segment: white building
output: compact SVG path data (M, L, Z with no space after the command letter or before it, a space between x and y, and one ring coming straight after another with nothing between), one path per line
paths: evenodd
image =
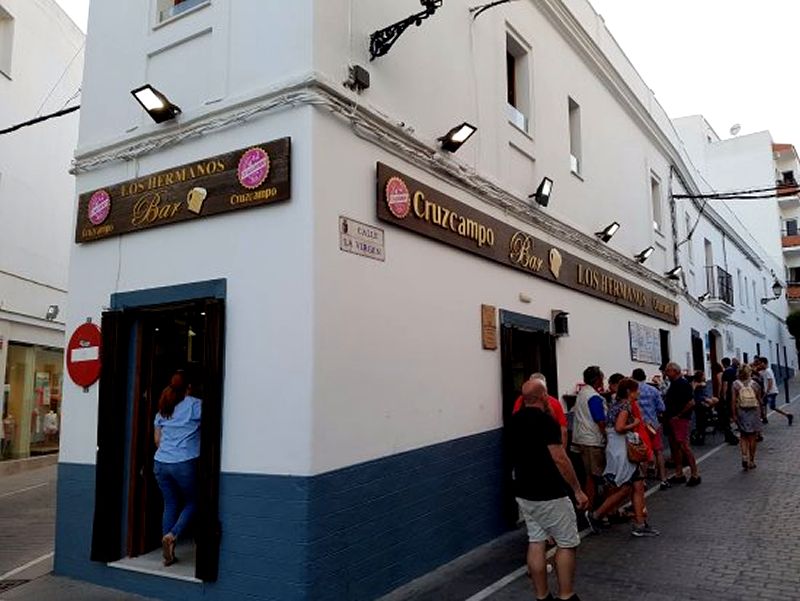
M76 165L79 197L71 267L68 332L89 318L103 326L103 377L87 391L67 381L59 485L56 572L167 599L224 599L237 594L259 599L371 599L501 534L508 526L507 470L503 467L502 426L525 376L543 370L553 394L570 393L587 364L627 373L639 365L652 373L668 358L706 365L725 333L750 353L763 337L763 313L728 297L699 301L706 266L695 235L689 291L664 274L684 262L684 217L672 195L708 192L669 120L585 0L525 1L493 8L473 18L466 0L449 1L405 31L389 52L370 61L369 36L421 9L418 2L356 0L171 1L92 3ZM202 494L194 562L189 548L178 552L185 560L163 571L158 560L160 498L151 480L153 403L174 368L187 365L204 400ZM709 265L725 266L724 252L757 283L769 273L764 256L727 216L710 207L703 212L702 233L713 245ZM157 126L129 95L149 82L183 110L177 119ZM455 154L443 150L436 139L465 120L479 129ZM343 84L353 64L369 70L370 86L359 94ZM528 200L545 176L556 182L547 208ZM615 221L622 227L606 244L595 235Z
M63 365L64 331L63 315L66 301L68 262L75 183L69 169L77 139L78 118L76 113L0 136L0 383L5 384L0 401L3 417L1 457L6 460L58 450L57 417L60 412ZM63 109L75 96L81 84L84 35L52 0L0 0L0 130Z
M782 192L778 201L781 209L782 229L782 244L786 269L787 289L787 295L791 308L797 310L800 303L800 238L798 228L798 221L800 221L800 196L797 183L797 178L800 173L800 161L795 147L790 144L774 144L773 148L775 160L776 181Z

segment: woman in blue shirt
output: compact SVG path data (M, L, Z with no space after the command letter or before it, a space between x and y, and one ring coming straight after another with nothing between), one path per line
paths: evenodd
M176 562L175 551L176 541L190 524L196 508L197 466L200 448L201 401L187 393L185 378L181 370L172 375L170 385L162 392L159 402L159 411L155 419L155 442L157 449L154 459L154 473L164 500L164 510L162 522L162 546L164 565L168 566Z

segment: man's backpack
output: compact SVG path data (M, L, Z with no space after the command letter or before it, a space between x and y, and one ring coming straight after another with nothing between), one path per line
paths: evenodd
M752 387L751 383L742 383L739 393L739 400L738 404L741 409L750 409L757 408L759 405L758 399L756 394Z

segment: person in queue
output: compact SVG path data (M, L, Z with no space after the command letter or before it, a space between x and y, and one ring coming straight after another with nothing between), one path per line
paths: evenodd
M671 488L671 484L667 481L663 445L663 427L660 420L665 410L663 398L659 390L653 385L646 383L646 375L644 369L638 368L632 371L632 379L639 384L638 401L649 439L649 445L653 452L657 476L660 482L661 491Z
M554 397L548 394L547 398L548 402L547 409L552 416L556 421L561 429L562 443L565 449L567 448L568 432L568 425L567 418L562 405L560 401ZM521 410L524 405L524 399L521 394L516 400L512 411L512 415ZM529 381L534 380L538 380L544 383L547 388L547 382L544 374L537 372L530 376Z
M536 597L540 600L552 600L548 585L546 555L546 542L551 537L556 544L555 567L559 590L558 600L580 601L573 588L576 563L576 549L580 543L575 512L569 496L571 490L578 509L583 510L588 506L588 499L581 488L576 474L562 444L560 428L548 410L547 390L543 380L530 379L522 386L523 407L512 415L509 426L514 495L528 531L527 565Z
M680 365L674 362L669 362L665 369L665 374L670 382L665 399L666 410L665 415L669 422L670 429L669 433L671 446L673 450L673 460L675 467L675 474L667 480L672 484L683 483L691 487L699 485L701 481L696 460L689 444L689 438L694 401L693 390L692 386L682 374ZM691 474L688 482L683 472L684 461L690 466Z
M580 455L585 475L584 489L589 499L589 505L593 508L597 492L598 486L601 482L605 468L606 422L604 400L598 391L603 389L604 375L601 369L597 366L588 366L583 373L583 385L577 395L573 411L574 418L573 425L572 450Z
M157 448L154 459L154 473L164 500L164 508L162 522L162 544L163 562L166 567L176 562L175 549L177 541L190 525L196 509L197 485L197 467L200 448L201 400L188 394L185 373L178 371L171 377L170 384L162 391L154 424L155 444Z
M761 377L762 383L763 411L762 415L766 421L766 411L770 409L783 416L787 419L789 427L793 424L794 415L787 412L777 406L778 388L774 373L769 364L768 358L762 357L757 362L757 370Z
M722 432L727 443L731 445L739 445L739 440L733 432L731 428L731 423L736 415L731 413L733 385L737 378L739 362L736 358L731 359L726 357L722 359L722 363L724 370L721 376L722 383L719 397L720 401L717 406L718 419L717 424L718 431Z
M708 395L708 386L705 374L702 370L696 370L692 378L692 382L695 416L695 422L694 443L702 447L705 443L705 436L709 421L713 409L717 404L717 398Z
M752 379L752 370L750 366L745 364L740 367L737 375L737 379L732 386L732 399L731 414L735 416L740 434L741 463L743 470L747 471L756 468L755 457L758 439L758 435L762 428L760 408L761 404L761 390L757 383Z
M624 502L630 499L633 507L634 523L631 534L636 537L652 537L659 536L659 531L649 526L645 518L645 478L642 465L629 461L627 449L627 437L639 429L640 419L635 417L633 407L638 398L640 385L635 380L626 378L618 383L618 388L613 402L607 413L607 437L605 478L615 488L595 512L587 511L586 516L592 530L596 533L600 532L601 519L615 510Z

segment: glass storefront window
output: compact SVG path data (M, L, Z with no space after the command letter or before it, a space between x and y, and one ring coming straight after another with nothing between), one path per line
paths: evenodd
M7 460L58 452L59 446L61 395L63 375L63 350L11 342L9 344L2 404L2 445L0 449L0 459Z

